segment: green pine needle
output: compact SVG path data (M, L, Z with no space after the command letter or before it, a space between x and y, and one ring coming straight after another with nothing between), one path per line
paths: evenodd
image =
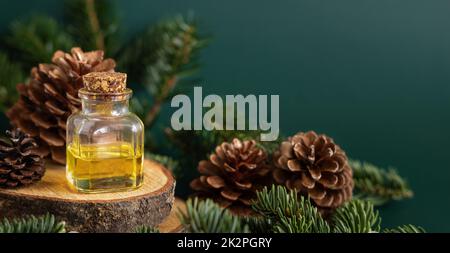
M155 227L147 226L140 226L136 228L135 232L138 233L160 233L159 229Z
M179 216L182 223L190 232L197 233L250 233L248 225L243 222L239 217L233 215L227 210L220 207L210 199L204 200L200 200L197 198L192 199L188 199L186 203L187 205L187 209L186 214L180 212Z
M162 95L169 96L172 90L164 90L172 87L167 87L169 81L181 74L193 69L188 67L196 64L191 60L194 60L198 51L203 45L203 40L198 35L196 23L192 18L188 18L181 16L177 16L174 18L165 20L154 26L148 27L144 32L137 35L119 54L119 67L129 74L130 82L144 85L148 92L158 98Z
M252 208L257 212L264 216L269 216L274 218L278 216L280 212L285 216L290 216L296 214L299 208L299 204L296 191L288 191L285 187L273 185L270 190L266 187L261 191L257 192L257 199Z
M14 51L15 59L19 60L24 68L28 70L31 67L43 62L50 62L55 51L60 50L68 51L72 47L73 43L72 39L64 30L55 19L45 16L34 16L23 21L17 21L13 22L10 29L10 33L5 40L8 47Z
M19 83L24 81L24 75L19 65L12 62L9 59L6 55L0 52L0 110L4 112L6 110L11 107L18 97L18 94L15 87Z
M278 219L280 219L278 224L274 226L274 232L279 233L312 233L311 228L312 228L311 223L308 222L303 216L295 214L294 216L288 217L283 216Z
M249 229L252 233L268 233L273 232L273 228L274 224L273 225L273 220L267 217L260 216L256 216L256 217L251 216L249 217L243 217L243 223L248 225Z
M332 218L332 222L334 226L333 231L336 233L364 233L379 232L380 230L381 219L378 212L374 210L374 207L372 203L368 201L356 200L352 200L336 210Z
M410 198L414 195L412 191L405 180L393 169L384 170L370 163L351 160L350 165L353 170L353 176L355 185L354 190L354 198L369 200L375 205L381 205L391 200L400 200L406 198Z
M197 30L197 25L194 19L190 17L177 16L174 18L166 20L148 28L142 33L137 36L124 48L119 53L118 61L120 70L128 73L130 83L135 84L140 84L153 99L153 103L145 115L141 115L145 120L147 128L150 128L155 122L159 115L163 103L179 92L180 80L191 76L197 71L198 65L197 59L199 50L205 46L206 40L200 37Z
M24 218L9 220L5 218L4 220L0 222L0 233L66 233L65 226L65 222L61 221L57 221L53 215L47 214L41 217L29 216Z
M413 225L412 224L408 224L408 225L399 226L399 227L391 229L386 229L382 232L387 233L426 233L426 232L422 227Z
M107 55L112 56L117 50L119 45L118 44L118 17L116 7L111 0L66 0L64 7L65 20L68 25L68 31L76 41L78 45L86 51L93 50L104 50Z
M264 188L262 191L257 192L257 199L253 205L253 209L264 217L268 217L274 225L273 228L273 232L288 233L326 233L330 232L330 228L326 221L321 216L317 209L313 206L309 200L303 197L298 198L295 191L288 191L285 187L273 185L271 189Z

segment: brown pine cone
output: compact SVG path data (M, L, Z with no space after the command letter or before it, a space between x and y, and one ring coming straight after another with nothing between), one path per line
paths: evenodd
M208 160L199 161L198 170L202 176L192 181L190 185L193 190L197 191L199 196L212 198L220 205L228 208L235 213L245 215L251 214L251 210L250 206L256 195L256 191L268 184L271 169L267 163L267 155L263 150L256 146L256 142L253 140L242 141L238 139L234 139L231 143L225 142L216 147L215 151Z
M51 152L51 159L59 163L64 164L65 158L66 121L69 115L80 110L81 104L78 95L78 91L83 85L82 80L82 76L91 72L110 72L114 71L115 61L111 59L103 59L104 51L83 52L80 48L73 48L70 54L58 50L54 55L51 64L41 64L31 70L31 76L28 84L18 84L17 89L20 95L19 99L6 113L12 124L31 136L36 138L42 155L47 155Z
M352 171L348 163L347 157L344 151L330 138L324 135L318 135L313 131L305 133L298 133L281 144L278 154L275 161L277 168L273 174L275 181L286 186L290 189L296 189L300 193L310 197L314 204L322 211L332 210L340 206L351 199L352 195L353 184Z
M10 131L6 131L8 139L4 138L0 139L0 187L14 187L28 185L41 179L45 172L45 167L44 160L41 156L37 148L37 143L33 138L17 129Z

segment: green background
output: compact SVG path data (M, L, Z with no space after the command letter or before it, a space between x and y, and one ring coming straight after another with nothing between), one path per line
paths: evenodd
M381 166L394 165L407 178L416 194L413 199L389 204L380 209L384 226L392 226L406 223L421 225L429 231L439 232L450 231L450 176L449 155L450 133L450 1L424 0L378 0L242 1L210 1L127 0L118 2L124 24L124 36L128 36L144 28L146 24L168 16L193 10L200 19L202 30L213 35L215 39L202 55L204 66L202 70L204 93L231 94L280 94L281 130L287 135L300 131L313 129L331 136L345 149L349 156L369 161ZM28 1L2 1L0 3L0 31L4 32L13 19L33 13L48 13L60 18L62 14L62 1L54 0Z

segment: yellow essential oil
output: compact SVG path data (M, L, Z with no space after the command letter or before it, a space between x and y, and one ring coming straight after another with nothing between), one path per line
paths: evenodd
M79 145L75 142L68 145L67 150L67 178L71 184L79 191L84 192L104 192L128 190L135 189L141 185L143 181L143 156L141 147L135 147L130 143L96 144L85 144Z

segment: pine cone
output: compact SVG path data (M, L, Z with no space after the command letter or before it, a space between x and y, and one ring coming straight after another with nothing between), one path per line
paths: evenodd
M257 146L255 140L242 141L238 139L235 139L230 143L225 142L216 147L215 151L208 160L199 161L198 170L202 176L192 181L190 185L193 190L198 191L198 196L211 198L224 207L228 207L232 211L239 214L247 215L251 213L250 205L256 196L256 191L266 185L270 175L270 168L267 163L267 156L265 152Z
M115 61L111 59L103 59L104 51L83 52L80 48L73 48L70 54L59 51L55 53L52 60L52 64L40 64L32 69L29 83L16 85L20 95L19 99L6 113L12 124L31 136L36 137L40 150L41 154L47 156L50 152L52 160L64 164L65 158L66 121L69 115L80 110L81 104L78 95L78 91L83 85L81 76L91 72L110 72L114 71Z
M5 131L9 139L0 139L0 187L14 187L28 185L41 179L45 172L44 160L41 156L37 148L38 147L36 142L33 138L17 129L10 131Z
M311 131L306 133L299 133L282 143L275 162L278 169L274 170L273 176L276 182L285 185L290 189L295 189L304 195L309 196L315 205L322 211L332 210L340 206L351 199L352 195L353 184L352 171L348 163L347 157L344 151L330 138L324 135L317 135L315 132Z

